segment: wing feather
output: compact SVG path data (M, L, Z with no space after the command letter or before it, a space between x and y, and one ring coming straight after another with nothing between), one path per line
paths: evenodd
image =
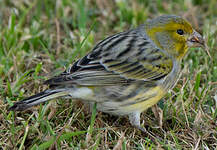
M158 48L150 41L139 35L133 30L129 31L120 33L107 38L96 45L92 52L87 55L79 60L71 67L66 71L61 74L46 81L45 83L51 85L55 85L76 84L84 86L103 86L107 85L128 84L131 82L142 81L149 82L155 82L165 77L171 72L173 65L172 59L165 52Z

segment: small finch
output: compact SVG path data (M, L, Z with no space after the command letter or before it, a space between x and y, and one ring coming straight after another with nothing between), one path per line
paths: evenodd
M70 97L73 99L78 99L91 104L96 103L97 105L97 110L108 113L118 115L128 115L132 125L140 128L140 114L144 111L158 102L169 90L173 88L177 81L180 73L181 68L180 65L183 58L190 47L204 47L204 41L201 35L193 29L189 23L181 17L173 15L164 15L148 21L134 29L119 33L108 37L97 44L90 53L77 61L69 68L64 72L46 81L45 84L50 85L48 89L40 93L15 103L9 110L17 111L21 111L38 104L59 97Z

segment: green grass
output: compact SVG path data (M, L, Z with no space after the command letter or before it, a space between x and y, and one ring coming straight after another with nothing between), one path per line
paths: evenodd
M216 0L184 0L166 1L160 0L143 2L142 0L128 1L121 0L117 1L69 0L61 0L57 1L49 0L41 0L29 1L22 0L16 1L9 0L0 2L0 106L0 149L55 149L111 149L115 148L130 149L217 149L217 43L217 4ZM143 23L146 19L155 17L163 14L175 14L183 16L191 22L195 28L203 34L207 41L212 58L211 60L203 49L191 49L189 53L185 58L182 65L183 70L180 80L173 90L169 92L165 98L159 102L159 106L163 111L163 126L159 129L158 120L150 109L142 114L142 123L152 134L161 138L161 140L152 141L138 130L132 127L126 117L117 117L102 113L97 113L93 109L92 116L88 111L87 106L72 100L54 100L42 105L33 108L24 112L8 112L7 109L15 101L17 101L46 89L46 86L42 85L44 80L59 73L79 58L84 55L93 48L96 43L109 35L135 27Z

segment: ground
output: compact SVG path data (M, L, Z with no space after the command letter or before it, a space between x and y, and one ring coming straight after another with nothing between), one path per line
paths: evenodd
M0 2L0 113L0 149L89 149L194 149L217 149L217 43L217 0L162 0L148 1L136 0L132 1L128 0L112 0L108 1L104 0L42 0L29 1L23 0L16 1L10 0ZM95 44L99 41L110 35L135 27L147 20L163 14L174 14L179 15L187 19L194 27L198 31L203 34L209 48L211 59L203 49L190 49L188 54L182 62L182 69L181 77L174 89L167 94L165 98L161 100L155 108L162 110L161 117L155 117L157 112L150 109L143 113L141 123L156 138L152 138L131 126L127 117L118 117L98 112L93 109L92 114L88 112L87 106L81 103L70 100L57 99L23 112L10 112L6 110L15 101L17 101L46 89L46 86L42 84L44 80L61 72L69 65L92 49Z

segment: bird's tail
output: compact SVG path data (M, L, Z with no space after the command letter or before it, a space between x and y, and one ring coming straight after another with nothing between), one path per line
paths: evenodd
M69 92L67 90L61 89L57 89L59 90L46 90L42 92L35 95L29 97L20 101L16 102L15 102L13 106L9 108L9 112L10 110L15 111L22 111L26 109L39 104L43 102L45 102L51 99L64 96L69 95Z

